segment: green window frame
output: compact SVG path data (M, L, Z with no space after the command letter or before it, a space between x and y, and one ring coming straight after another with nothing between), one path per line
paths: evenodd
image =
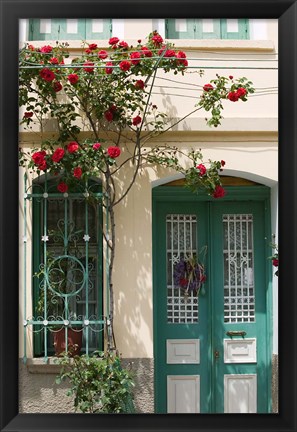
M109 39L112 33L112 19L100 19L95 20L91 19L79 19L75 20L59 19L49 19L45 20L39 19L29 19L29 41L40 40L92 40L96 39L98 40ZM74 32L67 32L67 24L72 21L73 26L78 31ZM46 24L48 28L46 32L41 30L45 30L42 26Z
M33 349L34 357L45 357L54 355L53 336L55 331L62 328L65 319L69 320L71 328L82 328L82 345L81 354L103 349L104 320L103 315L103 245L101 229L103 217L102 212L102 188L101 183L92 180L88 185L89 195L84 196L85 192L74 188L67 196L57 193L57 180L44 182L44 179L37 179L33 184L32 205L32 284L33 330ZM77 262L79 267L83 268L87 276L84 288L76 294L68 296L67 303L67 314L65 304L64 297L60 298L50 290L49 283L45 283L45 277L42 273L42 268L49 268L51 262L66 254L70 257L70 263ZM47 302L48 310L44 306L44 289L45 285ZM50 321L61 320L62 324L51 326ZM44 320L49 320L48 328L44 329ZM76 286L69 289L71 295L76 290ZM82 283L80 279L77 284L78 289ZM64 243L67 238L67 251ZM85 325L86 320L90 321L89 325ZM90 238L84 239L85 234ZM57 299L61 302L57 305Z
M249 39L249 19L244 19L232 20L233 22L237 21L237 27L236 31L230 31L230 27L228 25L228 19L219 19L207 20L208 24L205 20L199 19L183 19L179 20L173 19L166 19L166 38L173 39L234 39L238 40L245 39ZM206 24L205 29L202 25ZM209 29L207 29L207 23L208 25Z

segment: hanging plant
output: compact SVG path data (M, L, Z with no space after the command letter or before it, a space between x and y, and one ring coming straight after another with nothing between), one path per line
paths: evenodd
M199 295L202 286L206 280L205 268L203 264L197 259L196 255L190 257L185 256L181 258L176 264L174 270L173 278L174 278L174 286L183 290L185 296L189 296L193 291L194 295ZM204 255L206 252L206 247L205 249Z

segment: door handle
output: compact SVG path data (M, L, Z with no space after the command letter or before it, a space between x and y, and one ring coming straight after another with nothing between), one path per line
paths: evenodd
M247 334L246 333L245 331L228 331L227 330L226 335L231 337L232 338L234 336L239 336L243 337Z

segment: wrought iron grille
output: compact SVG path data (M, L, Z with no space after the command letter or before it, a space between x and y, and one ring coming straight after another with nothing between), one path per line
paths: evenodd
M224 248L223 252L224 258L224 322L228 323L255 322L255 302L254 279L254 263L253 240L253 216L250 214L225 214L223 217L224 243Z
M173 277L175 265L180 259L190 257L197 253L197 224L196 215L176 214L170 214L166 216L167 238L167 319L168 323L193 323L198 322L198 296L191 292L188 297L185 297L184 292L181 288L175 286Z
M24 361L27 355L26 350L27 332L32 331L34 342L39 344L45 359L53 353L51 347L53 335L58 332L65 331L65 351L68 352L68 333L70 329L82 333L83 345L83 352L87 353L100 348L99 344L104 328L105 320L102 314L102 245L100 232L102 213L102 193L98 191L98 183L93 182L85 185L85 189L63 194L56 192L56 183L47 182L46 178L43 183L39 182L27 189L27 183L25 178L24 209L24 322ZM34 303L33 316L27 317L27 294L26 277L27 267L27 205L29 200L32 204L33 212L33 267L35 272L32 276L32 286Z

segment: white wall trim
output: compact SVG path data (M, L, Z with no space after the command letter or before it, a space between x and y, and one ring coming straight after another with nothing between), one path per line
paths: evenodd
M115 36L119 38L120 39L124 39L124 19L112 19L112 36Z
M251 19L249 20L250 26L250 40L266 40L268 39L267 22L266 20L260 19Z
M29 23L28 19L20 19L19 22L19 42L23 43L24 42L28 40L29 32Z

